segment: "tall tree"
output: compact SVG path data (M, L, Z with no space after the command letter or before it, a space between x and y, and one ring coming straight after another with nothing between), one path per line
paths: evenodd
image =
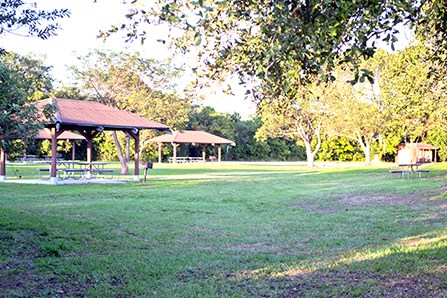
M283 137L297 141L302 141L306 149L307 163L309 167L313 167L315 156L320 148L323 127L327 121L329 113L329 102L332 98L331 94L335 85L331 82L326 83L314 83L297 89L300 93L293 92L295 97L292 100L291 95L286 94L282 97L271 100L266 95L259 106L259 111L263 124L256 135L259 140L264 140L268 137Z
M376 90L375 86L368 81L362 83L352 84L346 80L353 75L347 69L338 68L335 73L337 78L332 96L335 96L331 101L331 114L329 127L328 131L337 136L343 136L358 143L364 154L367 166L371 164L371 146L383 133L385 129L385 115ZM361 65L368 66L367 61L363 61Z
M174 128L180 128L186 123L191 99L184 98L176 93L173 82L179 74L179 70L157 61L143 58L137 53L131 54L122 52L117 53L95 50L83 57L79 57L80 64L71 68L80 90L84 91L88 97L108 105L132 112L155 121L163 123ZM118 135L114 131L113 136L117 147L117 151L122 167L122 174L128 173L128 158L124 154ZM143 141L145 136L141 136Z
M427 53L427 49L423 44L419 43L384 58L386 63L381 63L379 67L379 76L378 83L380 87L380 94L381 100L388 111L388 120L387 127L395 133L399 132L401 138L409 142L420 141L424 139L427 133L436 123L435 118L436 112L440 106L439 103L440 98L438 92L439 81L431 74L431 68L432 64Z
M0 58L1 63L2 63L16 74L20 88L26 97L28 101L33 102L48 97L53 90L53 79L51 75L52 66L46 66L42 58L35 57L30 54L23 56L16 53L9 52Z
M42 118L36 106L28 101L27 94L29 87L22 79L21 74L1 63L0 64L0 146L3 151L7 152L12 142L17 139L27 139L35 135L43 127ZM52 106L47 106L44 110L45 115L49 116L52 110Z

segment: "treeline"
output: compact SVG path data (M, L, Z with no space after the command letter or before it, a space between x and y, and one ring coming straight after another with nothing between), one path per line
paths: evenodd
M251 119L243 119L237 114L219 113L212 108L198 105L193 85L184 84L183 91L174 83L182 80L183 71L167 63L144 58L137 53L117 53L101 51L93 51L79 58L79 63L71 68L73 84L54 87L54 80L50 74L51 67L45 66L43 61L31 56L25 57L12 53L0 57L0 64L17 82L17 91L24 95L30 103L48 97L55 97L98 101L168 125L175 130L202 130L235 141L236 147L223 148L223 160L255 161L259 160L290 161L314 160L329 161L369 161L375 157L385 161L394 161L399 142L426 142L440 148L438 160L447 160L446 106L446 86L441 78L445 70L429 59L430 52L420 42L402 51L391 54L379 50L374 57L364 62L363 67L371 70L369 80L352 84L347 81L353 74L344 68L334 71L334 80L326 82L316 81L293 91L295 97L279 98L269 97L258 88L258 115ZM95 158L105 160L119 160L123 163L132 158L132 144L124 133L104 132L95 139ZM143 160L157 160L157 145L145 142L155 136L154 132L144 131L141 136ZM28 154L50 155L49 141L38 141L30 139L26 141ZM201 147L191 146L180 146L179 156L201 156ZM9 156L13 159L23 155L23 142L18 140L9 146ZM58 151L66 158L71 158L71 146L69 142L59 141ZM85 143L77 141L76 159L85 159ZM172 154L172 148L166 145L163 149L164 161ZM216 155L216 148L207 146L207 156ZM7 103L7 93L2 100Z

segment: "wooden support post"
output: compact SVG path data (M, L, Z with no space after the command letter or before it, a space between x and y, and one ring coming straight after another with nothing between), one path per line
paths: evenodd
M76 148L75 150L76 141L74 140L71 141L72 147L72 161L75 161L75 154Z
M202 158L203 162L206 162L206 144L202 144L201 147L202 145Z
M139 152L140 142L139 133L138 129L135 129L131 131L125 131L134 139L135 143L134 162L134 181L140 181L139 172L139 163L140 165Z
M50 176L50 180L48 184L53 185L57 184L57 132L56 127L52 127L50 131L51 137L51 149L52 147L51 156L51 161Z
M177 150L178 144L174 143L172 143L173 147L173 163L176 163L177 161Z
M3 148L0 148L0 182L5 182L6 180L6 161L7 157L6 152Z
M220 164L221 160L221 145L219 145L221 144L217 145L218 151L218 161Z
M86 139L87 143L87 162L88 164L86 170L87 170L86 175L85 177L88 179L92 178L93 171L92 167L93 155L93 138L97 136L98 134L102 132L102 128L99 127L95 130L89 130L91 131L83 130L78 130L79 133Z
M161 164L162 156L162 144L160 141L158 144L158 163Z
M93 174L92 168L93 154L93 138L90 133L88 137L86 137L87 143L87 164L88 162L87 169L86 178L91 178Z

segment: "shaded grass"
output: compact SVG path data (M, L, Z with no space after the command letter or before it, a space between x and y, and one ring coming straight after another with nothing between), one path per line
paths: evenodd
M447 241L446 214L447 204L443 164L432 165L431 179L401 179L390 176L386 168L323 168L309 169L294 165L247 165L212 166L162 166L150 172L150 183L119 185L71 185L57 186L1 184L0 189L0 249L0 285L5 297L24 296L74 296L229 297L263 296L270 297L386 296L397 297L441 297L447 295Z

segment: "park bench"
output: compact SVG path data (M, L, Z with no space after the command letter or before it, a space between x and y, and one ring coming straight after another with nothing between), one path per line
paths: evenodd
M42 178L42 174L44 173L48 173L49 175L50 171L50 168L38 168L39 176L39 178ZM62 172L66 169L57 168L57 175L60 179L60 172Z
M391 175L392 174L400 174L402 179L403 178L405 177L405 170L401 169L397 169L395 170L391 170L389 171Z
M415 171L418 175L418 178L422 178L421 177L423 173L427 173L427 178L429 177L430 171L430 170L423 169L419 169Z
M111 175L111 179L113 178L114 174L114 170L112 169L93 169L93 174L96 174L96 177L99 177L99 175L107 173L110 173Z
M71 176L72 178L77 172L80 176L80 178L84 177L86 171L85 169L81 169L67 168L68 169L64 169L60 170L64 173L64 179L65 179Z

